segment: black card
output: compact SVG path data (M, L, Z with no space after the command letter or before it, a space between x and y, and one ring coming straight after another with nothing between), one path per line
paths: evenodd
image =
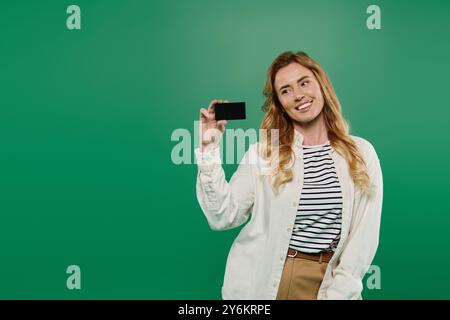
M229 103L218 103L214 104L215 118L215 120L231 120L246 119L245 104L245 102L231 102Z

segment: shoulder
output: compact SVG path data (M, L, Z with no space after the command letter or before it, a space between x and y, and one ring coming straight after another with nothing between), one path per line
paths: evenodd
M244 159L246 159L251 164L261 164L259 163L263 160L262 159L260 156L260 145L262 145L258 142L250 145L245 155L244 154Z
M377 153L372 143L370 142L366 139L358 136L350 135L351 139L355 142L358 148L362 154L364 158L368 161L379 160Z
M257 153L258 147L258 143L254 143L249 145L248 149L243 154L239 152L243 152L238 150L238 153L236 156L236 160L237 159L239 164L243 165L252 164L256 164L258 156L258 151Z
M252 167L255 167L260 169L260 170L265 172L269 167L270 169L270 163L268 159L265 159L261 156L262 152L262 147L261 143L257 142L250 145L248 149L245 153L240 162L240 164L252 165Z
M367 172L370 177L371 181L371 189L375 187L379 190L380 194L382 194L383 182L381 165L380 160L374 147L372 143L365 139L361 137L351 135L351 137L356 144L366 164Z
M259 157L262 144L259 142L254 143L250 144L246 152L245 156L250 157Z

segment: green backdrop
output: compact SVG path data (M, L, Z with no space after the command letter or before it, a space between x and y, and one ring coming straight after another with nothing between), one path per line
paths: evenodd
M450 154L448 76L450 3L439 1L319 1L161 1L78 0L74 1L9 1L0 1L0 298L117 299L219 299L228 250L239 229L222 232L211 231L195 197L196 166L172 164L170 151L178 143L170 140L175 128L185 128L192 132L201 107L215 98L247 102L248 120L230 123L227 128L258 128L263 115L260 107L263 101L262 90L266 70L273 59L284 50L303 50L317 60L330 76L354 135L363 136L375 146L382 164L385 191L380 244L374 263L381 269L381 290L363 290L365 299L449 299L450 278L448 186ZM381 31L366 28L367 8L372 3L381 7ZM71 3L81 7L81 30L68 30L66 9ZM73 264L81 267L81 290L68 290L66 268ZM237 165L224 165L228 178Z

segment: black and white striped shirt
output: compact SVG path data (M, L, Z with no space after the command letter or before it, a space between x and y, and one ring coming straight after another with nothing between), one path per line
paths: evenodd
M341 187L336 172L333 160L331 156L331 146L329 140L327 143L314 146L303 146L304 174L304 184L302 190L293 231L289 247L302 252L311 253L317 253L323 251L335 250L340 238L341 225L342 219L342 196Z

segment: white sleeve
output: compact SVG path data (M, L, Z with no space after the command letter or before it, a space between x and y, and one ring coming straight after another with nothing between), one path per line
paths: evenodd
M248 160L249 156L249 150L243 157L236 171L232 176L229 183L226 180L224 171L222 167L219 148L218 146L213 149L202 153L199 148L194 150L198 167L198 172L196 186L196 193L199 204L207 219L209 226L214 230L225 230L234 228L239 226L246 222L254 203L255 191L251 165Z
M365 274L369 268L375 255L378 245L382 207L383 191L383 183L381 167L378 157L372 145L369 142L369 154L368 173L373 184L371 193L359 195L356 200L348 239L337 266L333 273L331 284L326 290L325 299L341 300L346 299L361 299L361 293L363 289L362 280Z

